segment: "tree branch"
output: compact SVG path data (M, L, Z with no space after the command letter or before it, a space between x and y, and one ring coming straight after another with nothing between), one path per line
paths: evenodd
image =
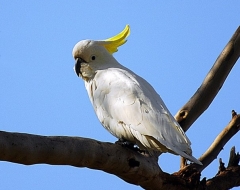
M230 40L217 59L215 63L205 78L203 82L196 92L184 106L179 110L175 116L176 119L182 127L184 131L187 131L190 127L197 119L209 106L221 88L232 68L238 59L240 55L240 26L238 28Z
M197 184L191 188L193 189L200 190L217 190L221 189L222 190L226 190L231 189L231 188L240 186L240 168L239 163L240 157L239 153L235 153L235 147L233 147L230 152L229 163L227 168L225 168L224 163L223 164L221 157L219 160L219 170L216 176L210 179L206 180L206 178L203 178L202 181L199 181L200 177L198 179L198 176L200 173L195 166L198 166L194 164L187 167L173 174L174 175L193 181L191 184Z
M240 160L240 156L238 152L237 155L235 151L235 146L233 147L232 148L230 152L230 156L229 160L228 167L237 166L238 165Z
M101 142L91 139L78 137L50 136L44 136L19 133L13 133L0 131L0 160L5 161L28 165L39 164L43 163L53 165L69 165L77 167L88 167L86 168L101 170L119 177L129 183L141 186L145 189L178 190L180 189L187 190L199 185L200 173L195 170L187 173L189 174L184 176L178 175L171 175L163 172L160 168L156 159L152 157L147 157L136 151L123 147L119 145L105 142Z
M240 186L240 170L239 161L240 157L238 152L236 155L235 148L236 147L233 147L230 152L230 154L229 163L227 168L225 168L221 158L220 159L220 163L219 170L217 174L214 178L207 180L206 185L209 188L214 190L223 189L221 190L227 189L225 190L231 189L231 188Z
M69 165L77 167L87 167L93 169L101 170L116 175L126 181L133 184L142 186L144 188L154 189L154 188L163 186L163 181L166 175L169 175L161 171L155 158L143 156L139 153L115 144L103 142L85 138L75 137L54 136L56 137L34 135L21 133L12 133L0 131L0 160L28 165L44 163L54 165Z
M216 138L212 144L205 153L201 156L199 160L203 163L203 165L199 167L198 165L199 171L200 171L204 170L213 160L217 158L217 156L223 148L226 143L239 131L240 127L240 115L235 115L230 122L225 128Z
M208 189L215 190L220 190L218 189L225 190L231 189L231 188L240 186L240 166L234 166L236 167L230 167L225 170L226 171L219 172L221 173L217 176L211 179L207 180L206 186L207 184Z
M223 148L226 143L240 130L240 114L238 115L234 114L231 121L229 123L216 138L209 148L206 151L199 159L202 163L203 165L192 164L183 169L182 173L185 170L196 169L197 171L202 172L213 160L217 158L218 155Z

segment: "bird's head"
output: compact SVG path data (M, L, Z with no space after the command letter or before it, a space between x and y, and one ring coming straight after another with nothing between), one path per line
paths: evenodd
M118 51L118 47L122 45L127 42L126 38L130 33L130 29L129 25L126 25L125 29L121 32L115 36L105 40L93 41L95 40L83 40L78 42L74 47L72 53L75 60L75 66L74 68L77 75L85 80L89 80L89 79L93 78L97 70L105 69L109 67L114 66L115 59L111 56L114 52Z

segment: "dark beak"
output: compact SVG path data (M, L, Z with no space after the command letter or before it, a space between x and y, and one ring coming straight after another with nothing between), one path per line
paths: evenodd
M75 67L75 71L78 77L80 77L81 73L80 68L81 70L81 63L86 62L84 60L80 58L76 58Z

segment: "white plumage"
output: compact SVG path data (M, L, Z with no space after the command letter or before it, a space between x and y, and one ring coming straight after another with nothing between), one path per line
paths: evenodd
M84 79L86 88L91 102L98 118L102 124L108 131L119 139L123 139L136 144L142 149L150 151L169 152L180 155L198 164L202 163L192 156L191 146L190 148L191 143L180 126L168 110L161 98L149 83L119 63L111 54L117 51L117 47L125 43L130 31L128 24L125 29L119 34L113 37L103 41L83 40L77 43L73 50L73 55L76 61L75 69L76 73Z

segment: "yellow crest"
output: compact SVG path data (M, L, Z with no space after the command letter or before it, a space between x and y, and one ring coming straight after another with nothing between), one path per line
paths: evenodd
M99 41L101 45L102 45L107 49L109 53L113 54L113 53L118 51L118 47L122 45L127 41L126 39L130 33L130 26L128 25L127 24L123 31L118 34L117 35L102 41Z

